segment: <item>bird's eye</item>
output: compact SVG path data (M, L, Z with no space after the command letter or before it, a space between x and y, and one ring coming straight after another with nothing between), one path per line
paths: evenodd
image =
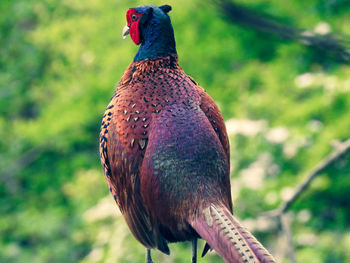
M132 21L136 21L137 19L137 17L134 13L132 16Z

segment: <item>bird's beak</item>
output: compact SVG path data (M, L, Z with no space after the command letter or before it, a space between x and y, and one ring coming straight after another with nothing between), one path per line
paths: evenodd
M124 40L129 33L129 26L127 25L123 28L122 35L122 36Z

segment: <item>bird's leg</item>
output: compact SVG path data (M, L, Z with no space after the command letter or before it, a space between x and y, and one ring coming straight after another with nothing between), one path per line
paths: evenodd
M151 250L148 248L146 248L146 263L153 263L151 256Z
M192 239L192 261L190 262L195 263L197 262L197 238L193 238L195 239Z

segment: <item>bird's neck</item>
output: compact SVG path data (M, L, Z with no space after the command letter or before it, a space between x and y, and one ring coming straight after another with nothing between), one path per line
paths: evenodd
M160 23L156 23L159 21L151 21L153 22L151 26L144 28L143 35L143 41L134 59L135 62L147 59L151 59L161 57L165 57L171 55L177 55L173 29L171 25L164 25Z

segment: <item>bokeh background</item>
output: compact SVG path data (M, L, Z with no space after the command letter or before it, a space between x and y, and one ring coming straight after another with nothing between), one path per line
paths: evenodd
M107 188L99 161L98 136L101 117L119 79L138 49L130 39L121 40L121 31L125 23L125 13L128 8L146 3L141 1L103 0L2 0L0 4L0 262L12 263L25 262L79 262L84 263L107 262L144 262L144 249L131 235ZM218 1L184 0L168 1L147 1L155 5L171 4L173 9L170 13L175 31L180 64L188 74L194 77L218 103L227 125L231 144L232 188L236 214L243 222L281 262L291 262L283 231L276 220L261 216L264 212L276 208L291 195L293 189L319 161L328 155L338 143L350 138L350 69L349 65L298 41L290 41L234 23L224 15ZM299 262L350 262L350 156L344 156L325 170L300 197L288 211L296 257ZM346 0L271 0L235 0L236 4L280 18L283 23L322 35L334 32L350 36L350 1ZM154 262L190 262L190 243L170 244L172 253L169 257L153 251ZM223 262L214 252L198 262Z

